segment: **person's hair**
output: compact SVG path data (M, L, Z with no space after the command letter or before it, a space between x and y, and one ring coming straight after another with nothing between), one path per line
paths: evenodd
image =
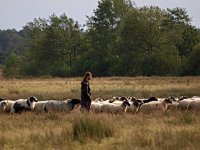
M84 76L83 79L83 80L87 78L88 76L92 76L92 73L88 71L87 71Z

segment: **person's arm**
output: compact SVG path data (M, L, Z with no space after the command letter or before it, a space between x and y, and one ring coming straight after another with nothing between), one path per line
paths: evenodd
M86 98L89 99L90 99L90 94L88 89L88 85L86 84L81 85L83 86L83 92Z
M89 83L88 85L88 93L91 98L91 91Z

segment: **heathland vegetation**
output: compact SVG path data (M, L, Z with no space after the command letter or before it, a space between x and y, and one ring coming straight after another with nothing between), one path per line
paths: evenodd
M177 7L175 8L162 9L154 6L146 7L137 7L131 0L100 0L92 16L88 16L84 27L74 20L68 17L65 13L59 16L54 14L47 18L39 18L27 23L21 31L12 30L0 31L0 41L1 63L5 65L4 72L4 76L9 77L32 76L57 76L61 77L72 76L81 76L86 70L90 70L97 76L175 76L200 75L200 70L199 60L200 56L200 33L199 29L191 25L191 18L187 13L186 9Z
M16 149L36 149L40 150L49 149L79 149L83 150L94 149L154 149L199 149L200 145L200 136L199 127L200 123L199 112L183 111L152 112L146 113L111 115L113 114L83 114L76 110L69 113L58 113L54 112L46 113L40 113L28 112L20 114L7 114L0 112L0 149L5 150ZM189 97L200 94L200 81L199 77L152 77L120 78L116 77L114 78L95 78L91 81L92 95L92 99L99 97L107 99L116 96L134 96L140 98L154 96L160 97L177 96L185 95ZM40 100L54 99L61 100L69 98L80 98L80 84L81 78L49 79L7 79L1 78L0 83L0 95L7 99L13 99L26 98L31 95L35 96Z

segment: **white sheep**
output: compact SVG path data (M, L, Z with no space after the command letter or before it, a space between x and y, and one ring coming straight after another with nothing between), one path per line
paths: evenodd
M7 108L8 102L6 101L0 101L0 110L1 112L5 112L6 106Z
M101 101L100 99L100 101L96 99L94 99L96 100L91 102L91 108L90 106L91 112L98 113L102 112L101 111L101 106L104 104L109 104L110 99L108 100Z
M188 99L187 96L180 96L180 99L179 97L177 101L178 103L183 100Z
M51 100L46 103L45 103L44 107L44 111L46 112L53 111L68 112L72 111L77 105L80 105L80 100L78 99L71 99L63 101Z
M172 103L169 103L167 109L167 110L172 111L176 111L178 108L179 104L178 101L179 103L179 98L173 97L175 96L171 96L166 99L170 100L171 100ZM165 100L165 98L163 99L160 99L160 101L161 103L164 99Z
M194 96L191 98L200 99L200 97L196 96Z
M138 111L141 105L142 103L143 105L143 101L135 99L133 99L129 100L130 101L126 100L124 101L128 101L130 105L130 107L127 107L126 112L129 113L134 113ZM116 101L110 102L110 104L114 104L120 106L123 104L123 101L117 100Z
M174 111L178 109L179 105L179 103L177 102L173 102L170 104L168 104L168 108L167 109L171 111Z
M129 104L130 102L130 107L127 107L127 111L125 112L130 113L137 113L138 112L140 108L143 103L142 101L136 100L134 101L130 101Z
M156 111L158 110L161 111L159 110L163 111L163 112L167 110L168 106L168 104L172 103L171 99L166 99L168 98L164 99L163 101L154 101L147 103L146 103L142 105L141 106L139 111Z
M100 98L97 98L93 101L96 102L104 102L104 99Z
M37 101L39 102L35 103L34 110L36 112L40 112L44 111L44 105L49 101Z
M131 106L129 105L131 104L127 101L123 101L121 105L113 104L112 103L108 104L105 103L100 106L100 110L101 112L110 113L116 114L117 113L126 113L127 107Z
M190 99L195 100L200 100L200 97L194 96Z
M91 103L91 112L100 113L101 111L101 106L106 103L97 102L93 101Z
M192 99L186 99L182 100L179 102L178 109L181 110L187 110L189 105L192 101L195 101Z
M8 100L4 100L0 102L0 103L2 107L0 108L2 108L4 112L9 113L10 113L11 109L11 107L15 102L16 101Z
M142 105L146 103L149 103L153 101L157 101L159 100L155 97L151 97L147 99L138 99L134 97L132 97L130 101L129 99L130 107L127 108L127 113L137 113Z
M188 105L187 109L190 111L199 111L200 109L200 100L193 100L195 101L191 101Z
M120 100L122 99L121 98L115 97L111 98L113 99L103 100L103 102L101 98L100 100L99 98L94 100L94 101L91 102L91 111L93 112L95 112L98 113L103 111L101 109L102 105L107 105L105 106L112 104L114 104L119 106L124 102Z
M11 109L10 113L20 113L24 111L33 110L36 102L37 102L37 98L33 96L31 96L27 99L21 99L17 100L11 105Z

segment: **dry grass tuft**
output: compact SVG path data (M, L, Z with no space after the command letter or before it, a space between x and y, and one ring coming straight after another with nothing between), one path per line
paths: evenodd
M101 120L97 120L94 118L80 118L80 119L75 121L73 124L73 139L82 143L84 143L91 140L94 140L98 142L102 142L100 141L104 138L112 137L114 133L113 128L112 126L106 123L104 118L102 122Z

